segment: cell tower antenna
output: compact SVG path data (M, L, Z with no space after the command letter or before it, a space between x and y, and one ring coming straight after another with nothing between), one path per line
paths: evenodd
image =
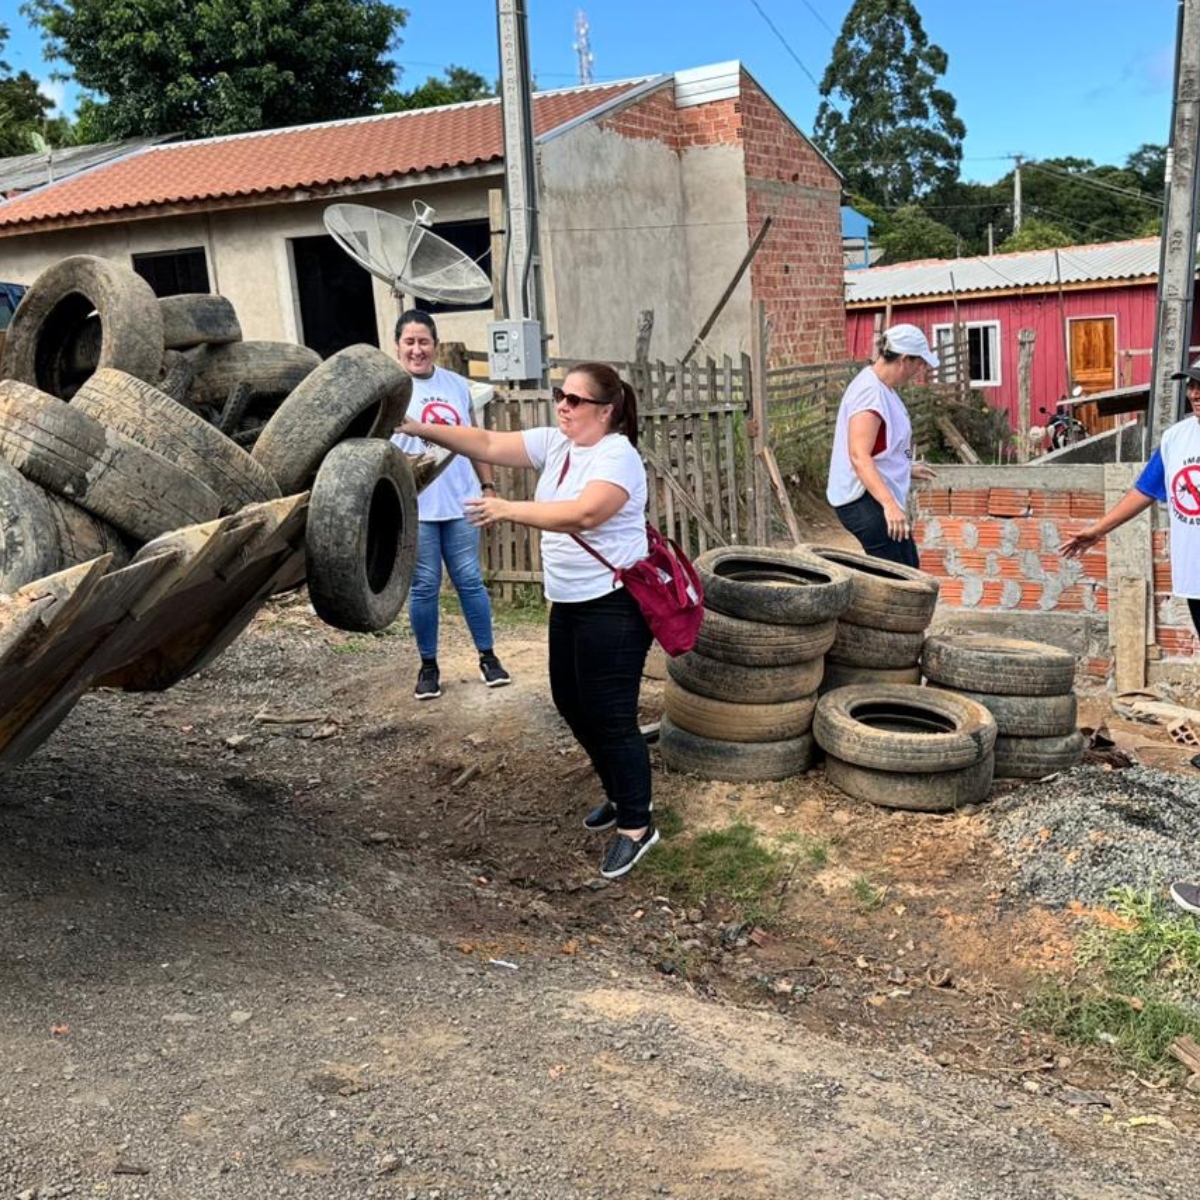
M593 83L593 73L592 68L594 60L590 46L590 28L584 10L580 9L576 12L575 27L576 40L573 47L578 57L579 84L584 85Z

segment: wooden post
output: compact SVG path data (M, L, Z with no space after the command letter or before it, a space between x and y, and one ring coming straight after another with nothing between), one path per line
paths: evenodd
M495 319L504 319L507 313L506 286L504 266L504 253L506 230L506 214L502 189L488 189L488 206L491 260L491 279L493 290L493 315Z
M638 363L644 363L648 361L649 349L654 323L654 308L638 311L634 361Z
M1036 335L1034 330L1023 329L1018 332L1018 383L1019 391L1018 404L1017 453L1018 461L1023 463L1029 461L1031 449L1029 435L1031 419L1032 368Z
M437 365L469 378L470 367L465 342L454 342L439 342L436 350L435 361Z
M1072 395L1073 381L1071 359L1071 347L1068 322L1066 316L1059 253L1056 248L1055 253L1055 263L1057 284L1058 306L1062 333L1064 354L1065 394L1068 398Z
M767 380L767 337L765 304L760 300L753 303L751 314L751 416L749 426L752 453L753 519L753 536L757 545L768 545L770 537L768 494L771 484L763 452L768 445L767 436L766 388Z

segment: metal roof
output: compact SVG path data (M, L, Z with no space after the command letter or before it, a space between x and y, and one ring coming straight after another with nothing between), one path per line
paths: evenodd
M968 258L918 261L846 272L846 304L881 302L911 297L959 295L1011 289L1054 287L1060 282L1065 285L1158 276L1160 241L1156 237L1126 241Z
M160 135L57 149L53 151L49 164L45 153L40 153L0 158L0 197L38 188L115 159L170 140L177 135Z

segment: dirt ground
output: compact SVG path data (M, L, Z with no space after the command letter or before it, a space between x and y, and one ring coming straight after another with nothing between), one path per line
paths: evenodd
M1050 1042L1022 1026L1020 999L1041 970L1070 968L1075 916L1032 909L1006 895L1007 870L979 812L940 817L869 810L828 787L819 773L773 785L717 785L658 770L655 803L693 829L749 821L768 839L811 837L829 846L825 862L792 875L770 934L657 895L649 871L606 885L596 873L603 842L580 825L599 789L548 699L542 619L505 620L496 644L516 683L491 692L479 683L459 619L448 617L443 638L444 698L422 705L410 698L418 660L407 635L354 638L320 625L299 595L279 598L212 669L162 695L89 694L55 736L0 784L0 1197L58 1196L515 1198L702 1197L1194 1197L1200 1180L1198 1099ZM875 908L856 902L855 879L886 889ZM659 716L662 684L646 681L645 719ZM1162 744L1152 766L1183 766L1186 754ZM1083 706L1094 724L1106 702L1095 694Z

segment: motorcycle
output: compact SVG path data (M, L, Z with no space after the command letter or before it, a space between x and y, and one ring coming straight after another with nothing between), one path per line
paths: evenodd
M1057 401L1056 410L1052 415L1044 405L1039 411L1048 418L1044 428L1052 449L1056 450L1083 440L1089 435L1085 425L1073 415L1072 403L1083 395L1082 387L1076 386L1073 390L1070 398L1062 397Z

